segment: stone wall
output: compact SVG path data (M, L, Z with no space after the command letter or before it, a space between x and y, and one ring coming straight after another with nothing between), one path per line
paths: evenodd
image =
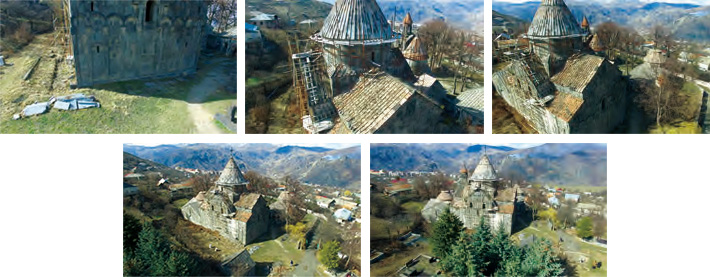
M75 61L77 84L83 86L149 77L172 76L195 73L198 56L204 40L206 16L206 7L203 1L149 1L143 0L121 1L86 1L70 0L72 42Z
M571 37L573 38L553 39L530 39L530 48L532 53L539 57L549 76L552 76L564 68L565 64L569 57L576 53L575 49L583 49L583 44L582 37Z
M446 131L447 127L440 122L442 118L443 109L438 106L430 100L416 92L374 133L382 134L393 133L406 133L410 134L425 133L443 133L439 131Z
M607 61L604 61L597 73L586 88L583 94L584 102L577 113L570 121L570 133L609 133L617 126L623 122L625 117L627 92L627 82L618 69Z

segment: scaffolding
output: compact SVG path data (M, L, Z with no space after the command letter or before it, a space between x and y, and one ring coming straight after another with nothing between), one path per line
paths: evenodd
M322 71L321 53L318 49L301 52L299 40L289 40L289 50L291 53L291 59L293 79L293 84L298 100L298 106L304 129L313 134L324 132L331 129L334 125L332 120L335 110L332 101L332 97L324 89L321 85L319 75Z

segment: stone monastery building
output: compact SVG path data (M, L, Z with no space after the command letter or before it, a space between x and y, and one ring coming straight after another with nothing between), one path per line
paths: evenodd
M462 190L457 192L443 191L434 199L430 199L422 210L423 217L427 222L434 223L447 208L461 220L466 228L475 229L482 218L496 231L502 225L506 233L510 234L518 205L522 203L517 202L517 188L500 189L500 180L488 156L484 154L476 167L470 176L462 169Z
M230 158L215 185L208 191L201 191L181 208L183 217L188 220L203 227L217 231L223 236L246 245L268 231L270 222L270 211L263 197L259 194L247 192L247 181L237 166L234 159Z
M331 100L333 108L323 108L314 103L308 103L311 116L320 120L324 118L337 118L331 133L439 133L448 131L442 129L450 128L441 123L446 92L435 78L427 74L426 55L420 42L412 32L412 17L408 14L405 18L401 33L395 32L375 0L337 0L326 19L321 30L310 38L321 45L327 76L330 80ZM417 76L409 65L415 65ZM403 54L403 50L407 50L407 57ZM397 43L401 36L403 43Z
M503 69L493 74L492 80L495 88L505 101L519 113L540 133L550 134L561 133L608 133L625 120L627 82L623 78L619 69L603 57L594 55L595 50L601 50L598 39L590 36L589 24L585 18L581 27L563 0L542 0L525 37L529 42L529 52L522 52Z
M151 77L164 77L195 73L198 58L204 39L207 8L204 1L127 0L111 1L63 0L68 7L71 37L71 50L74 57L77 85L82 87L105 83Z

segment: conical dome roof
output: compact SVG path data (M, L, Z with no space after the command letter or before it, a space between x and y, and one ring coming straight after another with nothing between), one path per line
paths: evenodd
M582 28L586 28L589 27L589 23L587 18L588 17L584 16L581 25Z
M542 0L529 28L527 34L528 38L548 38L569 37L582 36L586 33L580 26L563 0Z
M589 46L592 50L596 52L600 52L605 50L605 48L603 44L600 40L598 36L598 35L595 34L589 44Z
M237 166L235 161L233 157L230 157L230 159L225 167L216 183L217 185L230 186L240 185L244 185L249 182L244 178L242 173Z
M451 201L453 200L453 196L450 191L441 191L439 195L438 195L436 199L442 201Z
M404 19L403 20L403 24L410 25L414 24L413 23L413 21L409 12L408 11Z
M402 53L406 59L417 61L422 61L427 60L427 54L425 49L418 36L415 36L409 44L403 53Z
M498 179L497 174L494 168L487 155L483 155L477 166L469 179L476 181L493 181Z
M324 22L320 35L324 43L332 43L358 41L383 40L393 39L393 33L386 18L375 0L337 0Z

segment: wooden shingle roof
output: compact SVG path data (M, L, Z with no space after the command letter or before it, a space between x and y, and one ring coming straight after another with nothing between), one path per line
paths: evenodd
M393 39L393 33L386 18L375 0L337 0L324 22L320 35L324 39L324 42L332 41L337 42L378 40Z
M576 55L567 60L564 68L558 73L551 78L551 81L557 85L567 88L579 93L582 93L587 86L596 74L603 63L605 59L602 57L585 54L580 55Z
M410 99L415 92L414 88L403 81L384 72L377 69L374 69L369 72L363 74L355 85L350 91L334 97L334 103L340 114L340 118L346 125L352 133L373 133L377 130L405 103Z
M532 38L548 38L569 37L582 36L586 33L580 26L563 0L542 0L531 23L527 33L527 37Z

